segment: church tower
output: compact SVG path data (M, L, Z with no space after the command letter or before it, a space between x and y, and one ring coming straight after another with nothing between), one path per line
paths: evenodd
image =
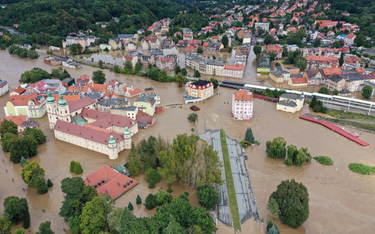
M131 132L129 131L127 126L126 125L124 132L123 131L123 136L125 140L125 149L130 149L131 147L132 140L131 136Z
M46 105L48 118L50 128L53 129L56 123L57 119L56 110L56 106L57 104L54 98L52 95L50 90L47 91L48 96L46 101Z
M63 95L60 91L59 95L60 97L57 107L57 111L58 119L59 119L66 122L71 122L71 118L69 108L68 102L64 99Z
M109 156L110 159L116 159L118 158L118 154L117 143L113 136L111 135L110 134L110 139L108 140Z

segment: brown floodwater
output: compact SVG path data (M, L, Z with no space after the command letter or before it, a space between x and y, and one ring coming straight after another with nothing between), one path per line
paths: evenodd
M235 121L231 115L231 98L234 90L219 87L214 93L220 94L196 105L202 109L198 113L198 131L202 132L206 129L216 129L222 127L230 137L239 140L243 138L247 127L252 127L256 139L260 141L260 146L246 148L249 159L246 161L257 201L260 216L266 223L272 217L266 207L270 195L281 181L293 178L307 187L310 195L310 217L299 229L293 229L276 221L282 233L300 234L305 233L372 233L375 227L375 176L364 176L353 173L348 168L348 163L357 162L375 166L374 134L364 133L359 137L372 145L367 147L363 147L319 125L297 118L300 114L310 112L306 105L300 113L293 114L277 111L274 103L256 99L254 106L254 118L250 121ZM0 189L0 202L12 195L28 198L31 216L31 230L35 233L40 223L48 220L52 222L52 229L57 233L62 233L63 228L68 229L68 225L58 215L63 199L60 187L62 178L77 176L69 172L69 164L71 160L80 161L84 171L83 175L87 175L104 165L116 166L125 163L128 152L123 150L117 160L109 160L108 156L55 140L51 129L49 129L46 116L38 120L41 128L47 136L47 143L38 147L38 155L33 158L46 170L46 178L50 178L55 184L47 194L39 195L34 188L28 187L21 179L21 165L9 162L9 153L2 153L5 162L0 162L0 173L2 177L2 185ZM307 147L313 156L327 155L336 162L333 166L320 165L315 160L300 167L287 167L282 160L268 158L265 153L265 142L277 136L285 137L287 143L302 147ZM166 108L165 113L156 115L156 125L147 129L141 129L134 137L135 142L153 135L160 135L170 141L178 134L191 132L194 125L187 120L190 105L183 105L182 108ZM183 104L183 88L179 88L175 83L159 83L143 77L118 74L104 70L107 80L115 78L142 89L152 86L161 97L161 102L164 106L174 103ZM50 72L53 67L43 63L44 54L37 60L22 59L5 51L0 51L0 78L9 82L11 86L16 86L22 73L35 67L39 67ZM135 206L135 198L139 193L144 201L148 193L155 193L159 187L166 189L165 180L158 183L155 189L148 189L148 184L144 179L144 174L135 177L140 183L133 189L116 200L116 207L125 207L130 200L135 207L134 212L137 216L152 216L156 210L146 211L143 205ZM185 191L189 192L190 203L194 206L199 205L195 189L173 184L172 188L174 197ZM265 224L255 223L254 219L250 219L242 227L242 233L265 233ZM244 83L261 84L256 77L254 63L249 61L245 72ZM81 70L67 69L74 78L85 74L91 75L96 68L85 66ZM233 229L219 223L218 233L233 233ZM4 105L9 96L0 97L0 104ZM0 117L4 117L4 112L0 110ZM0 206L1 214L4 206ZM25 193L22 188L27 188Z

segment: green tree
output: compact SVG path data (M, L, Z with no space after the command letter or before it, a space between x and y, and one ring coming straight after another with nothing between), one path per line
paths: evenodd
M187 69L186 68L183 68L182 67L181 72L183 76L187 76Z
M25 183L26 183L32 187L37 188L41 187L45 185L46 185L45 176L45 170L42 168L40 166L36 161L31 161L33 162L26 161L24 164L21 174L21 176Z
M198 136L194 135L180 134L173 140L173 143L168 151L163 151L159 153L159 158L161 167L158 168L158 172L165 178L168 185L176 181L182 184L196 188L196 187L213 183L217 183L222 184L221 173L222 164L219 160L217 152L212 149L212 146L210 146L205 142L200 141Z
M4 217L10 221L11 223L15 225L20 222L24 223L22 225L23 228L29 228L30 226L30 217L28 204L26 199L24 198L19 198L15 196L10 196L6 198L5 198L3 203L4 209Z
M266 226L267 232L273 227L275 227L276 231L277 229L277 234L279 234L280 233L278 228L277 225L272 222L272 220L269 220L268 224L267 222L267 228Z
M182 87L185 83L185 79L180 71L176 76L176 81L178 85L178 87Z
M149 182L154 181L156 183L160 182L160 176L159 174L155 169L151 168L149 169L148 170L146 174L146 180Z
M270 60L273 61L274 61L277 55L273 52L272 52L268 55L270 56Z
M200 47L197 48L197 53L202 54L203 53L203 49Z
M59 67L57 68L52 68L51 77L53 78L57 78L61 80L65 79L66 78L71 77L69 73L64 69L62 68L64 67Z
M118 65L114 65L113 70L115 73L121 73L121 70L119 66Z
M81 164L79 162L75 162L74 171L75 174L82 174L83 172L83 170Z
M99 70L95 71L93 73L93 79L95 82L96 83L100 84L104 84L105 80L106 82L105 73L104 75L103 71Z
M76 162L72 160L70 163L70 172L74 172L75 163Z
M52 231L51 227L51 223L50 221L46 221L46 222L40 224L39 227L39 232L36 232L36 234L54 234L56 233Z
M91 186L86 186L83 181L81 177L76 177L72 178L66 178L61 181L61 188L62 192L66 194L63 203L62 207L60 209L59 215L64 218L65 222L71 222L78 219L78 225L80 222L79 217L81 214L83 208L82 204L86 204L86 202L91 201L93 198L98 196L96 189Z
M131 202L129 200L128 206L128 208L131 212L133 210L133 206Z
M340 42L342 41L335 41L335 43L334 41L332 45L333 47L334 48L340 48L344 45L341 43Z
M278 219L280 214L280 211L279 206L274 198L270 198L268 205L267 203L267 208L272 214L275 219Z
M358 47L360 47L366 45L367 41L366 42L366 37L364 35L360 34L361 35L358 35L355 37L354 42L357 46Z
M49 179L48 178L47 183L48 188L52 187L54 185L52 181Z
M281 137L276 137L278 138L274 138L272 142L271 141L267 141L266 144L266 152L268 156L268 157L275 158L281 158L285 157L286 153L286 141Z
M10 132L5 132L2 137L1 140L2 138L2 147L3 151L8 152L10 151L10 143L12 139L17 139L17 135L14 134Z
M25 234L26 230L24 228L20 228L18 229L13 233L16 234Z
M198 78L202 77L201 76L200 72L197 70L195 70L194 75L193 77Z
M329 95L330 93L328 88L324 86L320 88L318 92L318 93L325 94Z
M226 48L227 48L229 41L228 37L229 36L226 35L222 36L221 44L222 43L225 49Z
M128 71L132 71L133 69L132 61L128 60L126 60L124 67L125 70Z
M362 95L365 99L369 99L371 96L373 91L373 87L370 85L365 85L362 90Z
M212 82L214 86L214 90L215 89L219 86L219 81L218 80L211 77L210 80L210 82Z
M219 200L219 193L215 187L211 185L205 185L197 188L197 196L200 200L199 203L204 207L208 209L212 208L212 207L216 206Z
M294 65L295 66L301 69L300 70L302 73L307 67L307 61L304 57L300 56L299 56L295 58Z
M340 56L339 63L340 68L343 64L344 62L344 53L342 52Z
M137 204L142 204L142 200L140 196L138 195L137 194L136 203Z
M280 209L280 214L281 220L283 224L287 224L293 228L298 228L304 221L308 219L309 215L309 196L307 188L301 183L297 183L293 178L291 181L287 180L282 182L277 186L277 190L270 195L269 201L270 203L271 198L275 199Z
M105 68L103 66L103 61L101 60L99 60L98 63L99 68L103 68L101 69Z
M267 45L272 44L274 41L273 36L269 34L267 34L264 39L264 43Z
M98 233L101 231L106 231L109 229L109 225L108 214L113 211L113 203L108 195L103 197L95 197L90 201L87 202L83 208L81 218L81 222L80 226L83 234L91 234Z
M177 222L176 221L173 215L170 215L169 221L170 221L168 225L164 230L163 233L166 234L175 234L177 233L182 234L186 233L186 232L182 226Z
M1 139L3 139L5 133L9 133L15 135L17 135L18 131L18 126L12 121L4 119L1 123L0 128Z
M21 159L20 163L23 168L24 165L26 161L27 163L27 159L22 156Z
M12 224L9 220L4 217L1 217L0 215L0 233L3 234L11 234Z
M226 52L231 53L232 53L233 48L232 47L228 47L228 51Z
M251 128L247 128L245 135L245 140L251 142L249 143L254 143L255 141L255 139Z
M177 74L181 72L181 67L178 65L176 66L174 72L175 70L175 74Z
M316 39L314 43L314 47L320 47L321 43L321 40L320 39Z
M253 51L258 57L260 55L262 51L262 47L257 45L253 46Z
M214 233L218 230L215 226L213 221L209 213L209 211L201 206L198 206L191 209L191 213L190 213L188 222L190 227L194 227L196 226L200 227L203 233Z
M161 70L158 75L158 81L160 82L164 82L168 81L168 75L166 70Z
M42 143L46 142L46 137L42 130L41 129L33 128L26 127L26 129L23 133L24 136L28 135L35 139L38 145L42 144Z
M296 33L296 37L302 39L306 36L306 32L303 28L299 28Z
M339 93L340 92L336 89L333 90L333 95L338 95Z
M154 181L152 180L151 179L149 186L147 187L151 189L155 188L156 185Z
M279 233L275 226L272 226L268 232L267 234L279 234Z
M135 66L135 70L133 70L137 73L142 70L143 66L143 63L139 61L138 61Z
M164 206L162 205L167 204L171 202L172 200L172 195L169 193L165 191L160 188L159 188L158 192L155 194L156 202L158 206Z
M14 163L20 163L22 156L26 158L35 156L38 152L37 151L37 145L38 147L36 140L29 136L24 136L21 138L12 138L9 142L10 160Z
M154 195L150 193L146 198L145 201L144 206L145 204L146 209L151 210L157 206L157 202L155 197Z
M198 115L195 113L189 113L188 116L188 120L190 120L192 122L196 122L198 119Z

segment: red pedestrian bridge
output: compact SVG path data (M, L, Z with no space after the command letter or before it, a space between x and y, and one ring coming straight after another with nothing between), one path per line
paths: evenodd
M368 146L369 144L355 137L341 129L341 128L334 125L328 122L322 121L309 116L301 115L300 118L306 120L313 122L318 123L330 129L355 142L363 146Z

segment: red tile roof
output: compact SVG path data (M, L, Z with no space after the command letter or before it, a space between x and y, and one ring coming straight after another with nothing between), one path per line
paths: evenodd
M119 197L133 187L139 183L137 181L127 176L122 174L113 168L105 165L99 169L92 173L88 175L84 178L85 185L91 185L97 190L98 194L102 193L110 195L113 200ZM100 184L102 185L98 185L98 181ZM104 180L104 183L101 181ZM94 185L96 185L96 189L95 187Z
M252 94L248 94L250 93L244 90L240 90L236 92L235 95L235 100L248 101L252 101L254 100Z
M86 97L84 98L71 103L69 103L69 111L72 112L73 112L80 109L90 105L97 102L93 99L89 97Z
M305 84L305 83L307 84L308 82L306 77L301 77L299 78L291 78L292 83L295 84L301 84L301 83Z
M99 111L95 110L84 108L81 113L81 116L85 118L95 119L96 121L89 125L93 126L106 129L111 126L116 126L124 128L126 127L130 128L137 123L135 121L128 117Z
M123 136L113 131L108 131L107 129L97 128L86 127L78 125L72 123L59 120L57 120L54 130L60 131L66 133L79 137L96 142L98 143L107 145L111 135L113 136L117 143L118 142L123 141Z
M9 120L13 122L19 126L22 126L23 124L23 122L27 121L27 116L25 115L22 115L18 116L5 116L4 119Z
M347 37L344 38L353 39L355 36L356 38L356 35L352 33L349 34L345 36Z
M226 64L224 67L224 69L235 70L243 70L244 68L244 66L240 64L232 65Z
M64 95L64 99L69 103L70 103L80 100L80 95ZM59 100L60 96L59 98L59 95L53 95L51 96L55 98L55 100Z
M330 76L335 74L338 75L343 74L342 70L340 69L342 68L323 68L322 71L323 69L323 74L326 76Z
M40 105L39 100L38 102L37 97L41 97L41 95L33 94L29 95L17 95L11 96L8 100L8 101L13 103L14 106L27 106L29 101L33 99L36 105ZM6 105L7 104L3 105L6 106Z
M128 90L129 93L131 97L136 96L134 95L139 95L143 92L142 91L140 88L136 88L132 90Z
M11 92L17 92L15 93L21 94L25 92L27 90L24 88L20 87Z

